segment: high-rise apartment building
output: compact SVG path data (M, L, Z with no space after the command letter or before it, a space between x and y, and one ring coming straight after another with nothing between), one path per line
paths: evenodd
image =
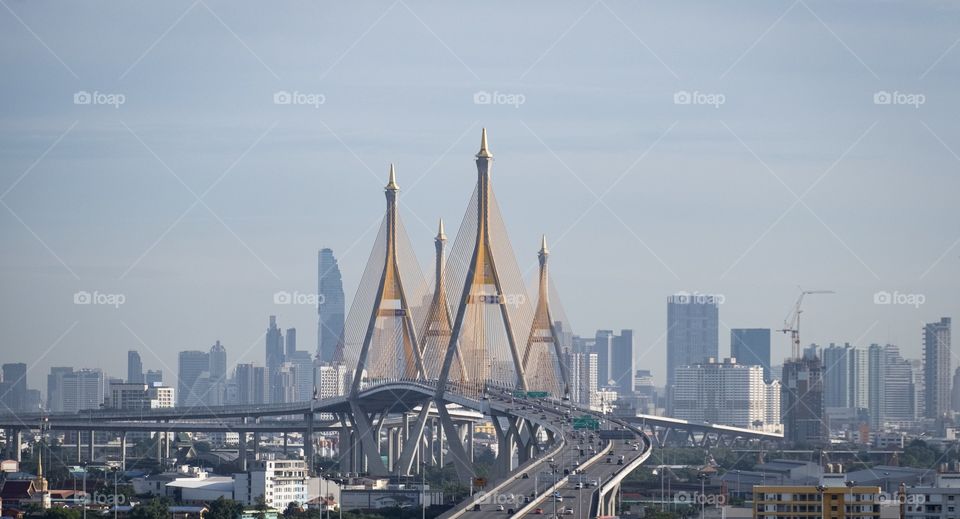
M104 403L105 389L105 381L103 372L99 369L82 369L62 375L62 411L68 413L75 413L82 410L97 409Z
M763 379L763 370L761 365L742 365L729 358L721 362L712 360L706 363L677 367L674 382L673 418L722 424L738 427L773 431L780 428L780 410L766 404L770 391Z
M823 366L814 349L807 349L801 358L789 359L784 362L782 370L781 391L782 418L785 441L801 445L821 445L828 439L826 427L823 397Z
M252 364L237 364L235 371L234 381L237 387L237 404L253 405L265 403L266 379L264 367L259 367Z
M162 370L147 370L144 376L144 381L148 386L152 386L158 384L162 384L163 380L163 375Z
M679 293L668 297L667 308L667 369L668 411L670 410L671 390L674 384L674 372L678 367L705 363L711 358L717 359L719 355L718 337L719 329L719 311L714 297Z
M730 356L736 360L738 364L749 365L758 365L763 368L764 380L768 383L771 379L771 336L770 329L764 328L736 328L731 330L730 337Z
M598 371L598 386L614 388L620 396L631 395L633 390L634 364L633 331L625 328L618 336L611 330L598 330L595 336L593 350L597 353Z
M185 406L189 403L197 404L205 402L206 392L209 388L197 383L201 378L209 378L210 356L208 352L198 351L180 351L178 360L177 406Z
M597 395L598 385L598 357L597 353L566 352L565 361L568 367L568 374L570 382L570 398L576 403L593 408L599 406L599 400Z
M73 372L73 367L52 367L47 378L47 410L51 412L63 412L63 376Z

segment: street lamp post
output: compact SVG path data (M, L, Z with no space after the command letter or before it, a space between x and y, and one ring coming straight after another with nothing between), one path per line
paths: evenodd
M114 513L114 519L118 519L118 507L119 503L118 494L118 475L119 469L114 467L114 493L113 497Z
M701 505L701 519L704 519L705 515L705 506L706 500L705 495L705 482L707 474L700 472L697 477L701 482L701 492L699 498Z

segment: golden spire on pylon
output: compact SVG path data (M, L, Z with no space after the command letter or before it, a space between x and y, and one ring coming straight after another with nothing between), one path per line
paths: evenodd
M388 184L385 187L386 190L391 190L395 191L399 190L399 186L396 182L396 177L395 168L393 163L391 163L390 167Z
M435 239L441 241L445 241L447 238L445 234L444 229L443 219L441 218L440 217L439 224L439 228L438 233Z
M549 254L549 249L548 251L547 244L545 234L542 237L541 248L539 252L544 255Z
M492 158L493 156L488 149L488 145L486 128L482 129L481 145L481 149L476 156L479 158Z

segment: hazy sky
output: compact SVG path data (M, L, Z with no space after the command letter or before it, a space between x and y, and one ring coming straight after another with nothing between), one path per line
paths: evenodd
M522 268L534 268L541 232L550 240L552 275L576 331L591 336L596 328L634 328L639 366L664 379L666 297L677 290L722 294L720 354L728 352L729 327L780 327L801 286L838 292L810 298L804 315L803 342L892 342L918 357L922 322L960 314L958 67L960 63L960 8L947 2L893 1L622 2L289 2L58 2L1 0L0 10L0 206L2 302L0 360L28 362L30 386L44 388L49 366L101 367L114 376L125 376L127 349L140 349L147 368L163 368L167 382L175 382L176 351L225 343L230 361L264 361L263 335L268 315L277 314L281 327L297 327L301 348L314 349L317 315L310 305L274 305L275 291L315 291L317 249L330 246L338 256L351 300L382 216L388 163L397 163L403 219L424 266L430 267L436 219L443 216L454 236L477 176L473 160L482 126L489 128L495 190ZM120 307L73 304L77 291L124 295ZM877 291L922 295L922 305L874 304ZM775 334L775 363L788 348L787 337ZM278 91L299 94L291 105L274 103ZM474 101L481 92L496 93L489 105Z

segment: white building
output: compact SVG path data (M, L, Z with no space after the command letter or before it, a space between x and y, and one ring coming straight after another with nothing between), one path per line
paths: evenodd
M319 399L346 395L349 381L346 365L342 364L330 364L323 363L315 365L314 377Z
M570 382L571 399L576 403L589 406L591 408L598 408L600 404L598 393L598 357L596 353L568 352L565 360L569 370L568 375Z
M104 401L104 376L102 371L98 369L84 369L62 375L61 385L62 411L68 413L75 413L82 410L93 409L98 409Z
M739 427L766 430L778 427L780 423L779 401L779 382L765 384L762 366L737 364L735 359L729 358L720 363L711 358L708 363L677 367L675 371L673 393L673 418L709 422Z
M903 499L905 503L903 515L904 519L955 519L960 518L960 473L943 473L937 475L934 487L919 487L907 486L906 495Z
M248 506L255 506L258 496L263 496L264 500L269 507L279 510L285 509L289 503L294 502L304 504L309 500L308 493L308 477L306 464L305 460L260 460L249 472L235 474L234 499Z

